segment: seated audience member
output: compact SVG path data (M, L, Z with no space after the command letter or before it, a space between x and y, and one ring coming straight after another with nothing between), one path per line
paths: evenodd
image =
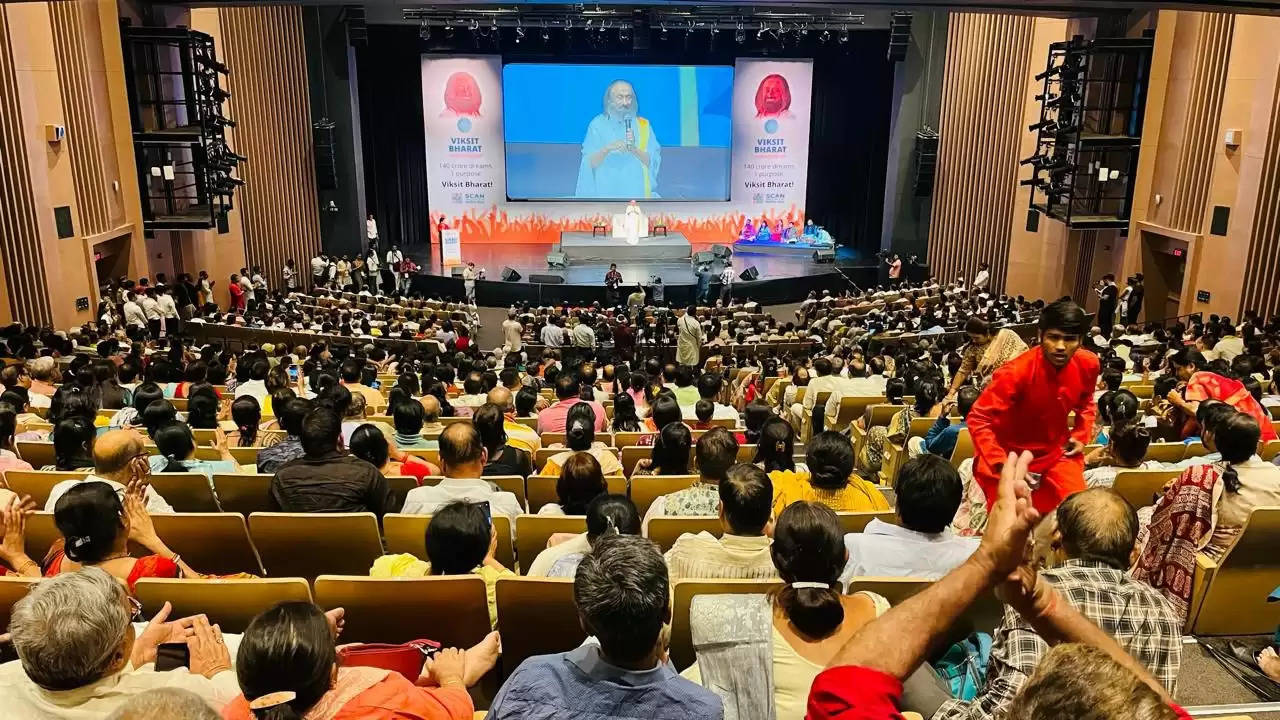
M163 391L160 386L152 382L147 382L140 385L134 390L131 404L117 411L110 420L108 425L109 429L136 428L142 426L141 417L143 411L151 402L164 399Z
M9 490L0 488L0 576L20 576L38 578L42 576L41 566L26 553L25 529L28 516L34 512L35 504L29 496L20 496Z
M190 427L196 429L211 430L219 427L218 415L219 411L219 402L208 385L203 383L192 387L201 388L197 390L193 390L194 394L188 401L188 408L186 414L186 421Z
M697 430L707 430L715 426L712 422L714 407L714 403L708 400L699 399L693 407L693 417L689 423L692 429Z
M1023 689L1010 705L1007 717L1040 720L1052 718L1098 718L1102 720L1173 720L1190 717L1178 713L1142 678L1098 648L1078 643L1058 645L1048 650L1032 675L1026 679Z
M201 473L211 479L214 473L239 473L241 468L229 451L227 438L220 429L215 429L214 449L220 453L220 459L215 461L197 459L195 456L196 444L190 428L185 423L175 422L158 429L153 437L160 454L148 457L150 468L153 473Z
M471 720L475 709L466 687L474 683L496 663L499 641L494 633L466 652L451 648L440 651L424 667L423 678L407 678L397 672L368 666L338 666L334 631L329 618L311 603L294 602L278 604L255 618L244 632L235 660L235 676L242 694L229 702L222 712L223 720L290 720L296 718L412 718L424 720Z
M757 450L753 463L768 473L782 472L805 473L809 470L804 463L797 464L794 460L794 448L795 432L789 423L777 416L772 416L763 423L757 443Z
M125 586L105 571L92 567L39 582L14 605L9 628L13 648L20 660L0 665L0 703L4 716L15 720L103 718L133 698L156 687L190 690L211 707L221 707L237 695L236 677L222 634L202 616L167 622L167 606L139 633L131 623L131 610ZM188 667L164 671L154 669L159 644L184 635L191 652Z
M771 475L774 485L774 513L776 517L789 504L798 500L818 501L839 512L879 511L891 509L882 492L873 484L854 474L854 458L852 444L847 436L831 431L815 434L806 448L806 465L809 472L776 472Z
M672 422L679 422L683 420L681 409L675 397L669 392L662 392L656 396L651 408L652 412L645 420L645 429L652 432L660 431ZM651 436L641 438L641 444L652 444ZM648 439L648 443L644 441Z
M612 432L640 432L644 429L644 425L638 413L634 398L625 391L614 395L614 415L611 425Z
M571 535L558 541L554 535L548 547L537 555L525 574L531 577L573 577L582 558L590 551L597 539L607 534L640 535L640 517L633 503L626 496L618 494L603 494L595 497L587 506L585 513L587 532Z
M262 410L257 397L247 395L235 399L231 405L231 417L235 427L227 433L227 444L236 447L264 447L272 445L280 441L282 433L262 429Z
M587 403L580 403L569 410L566 423L566 444L568 449L552 456L541 469L540 474L552 476L558 475L563 464L572 455L579 452L587 452L597 459L604 475L621 475L623 470L620 460L609 447L595 441L595 425L594 410Z
M438 441L434 439L428 439L422 436L425 413L420 402L413 401L396 404L391 410L395 432L394 437L395 446L400 449L438 449Z
M516 420L517 416L515 405L511 391L507 387L499 386L489 391L486 397L487 402L496 406L501 410L504 419L503 426L507 436L507 444L532 456L542 447L541 438L536 430Z
M1147 429L1134 423L1129 423L1111 428L1107 446L1091 452L1086 459L1086 466L1097 465L1085 470L1084 477L1088 487L1111 487L1114 483L1116 475L1124 470L1141 469L1163 469L1165 465L1157 461L1145 461L1144 458L1150 445L1151 437Z
M56 423L51 435L53 446L55 462L53 466L45 466L40 470L75 471L93 468L93 452L97 437L97 430L89 419L78 416L70 416L62 419Z
M583 558L574 578L574 600L583 629L598 642L588 642L569 652L527 658L504 683L489 711L490 720L526 720L534 718L590 717L596 719L635 717L639 708L649 720L687 720L691 718L721 718L724 712L720 701L714 694L683 678L665 660L664 626L671 618L668 571L653 543L638 537L609 534L598 539L592 553Z
M1098 626L1145 666L1169 692L1173 692L1180 665L1182 620L1154 588L1127 575L1139 529L1138 518L1123 498L1109 489L1091 489L1068 497L1045 522L1051 522L1050 543L1052 568L1040 573L1064 600ZM1034 625L1015 613L1006 613L1002 624L995 634L985 684L974 701L945 701L934 719L1016 717L1005 714L1024 683L1034 672L1050 646Z
M682 534L664 556L672 582L687 578L755 579L777 577L777 572L770 554L770 538L766 532L772 517L772 486L767 474L755 465L739 464L730 468L725 479L717 483L720 502L719 514L724 534L719 538L708 532Z
M385 406L386 402L379 391L361 382L362 371L364 368L362 363L350 357L339 367L340 381L353 395L357 394L363 397L367 406L374 407L380 407Z
M646 512L642 528L647 532L648 521L654 517L673 516L708 516L717 514L720 502L718 484L725 479L729 468L735 464L738 444L725 428L716 428L706 432L698 441L696 459L699 479L693 486L670 494L657 497Z
M719 419L731 419L736 421L739 416L737 410L730 406L716 402L723 385L722 377L716 373L704 372L698 377L696 385L696 396L691 403L680 402L684 419L691 420L695 418L696 405L699 400L705 400L712 404L712 417ZM677 389L677 399L680 400L680 393Z
M423 406L424 413L423 422L423 433L437 436L444 430L444 425L440 420L442 409L440 400L434 396L429 394L425 394L419 399L419 403Z
M380 517L386 513L396 511L394 496L383 474L370 463L343 452L341 442L342 421L336 411L323 407L317 407L307 414L302 423L301 442L305 455L284 465L277 470L270 484L270 503L273 509L284 512L371 512Z
M440 436L440 454L444 479L434 486L420 486L409 491L401 513L409 514L432 515L445 505L453 501L489 502L493 514L506 516L513 521L524 511L514 493L496 490L493 484L482 479L488 453L476 428L470 423L455 423L448 426Z
M146 481L150 474L148 459L142 436L132 430L115 430L104 433L93 445L93 473L83 478L62 481L54 485L44 508L46 512L52 512L61 496L71 488L81 483L104 482L116 493L123 493L129 484L137 483L145 487L145 502L147 511L155 513L173 513L173 509Z
M607 485L599 463L593 455L585 452L579 452L572 455L566 460L559 477L556 487L558 502L545 504L535 512L541 515L585 515L588 504L596 497L607 492Z
M497 622L495 584L499 577L515 577L514 573L496 560L497 538L488 511L482 507L482 502L455 501L442 506L431 518L426 533L427 563L410 554L383 555L375 561L370 571L371 577L415 577L476 574L486 582L489 616L494 628Z
M33 470L32 466L27 462L17 457L14 439L17 427L17 416L13 406L0 402L0 474L7 470Z
M1198 429L1196 435L1188 437L1184 442L1190 443L1198 440L1210 452L1206 454L1189 457L1172 466L1185 469L1189 467L1217 462L1221 461L1221 454L1214 443L1214 431L1219 423L1235 415L1237 411L1230 405L1219 401L1207 400L1200 403L1195 413L1194 422Z
M486 403L474 409L472 422L481 439L487 454L487 459L482 476L507 476L518 475L526 478L534 472L532 456L527 452L509 444L504 413L498 405Z
M68 489L59 499L54 508L54 522L63 539L60 547L56 542L44 562L44 575L51 577L87 566L97 567L126 583L131 593L137 580L144 577L172 578L200 576L177 555L156 534L151 518L142 501L140 483L132 483L122 499L110 486L102 482L85 482ZM128 547L130 540L152 553L139 558L130 557Z
M835 512L821 504L801 501L788 506L776 520L771 555L784 585L779 591L763 595L711 595L695 598L691 611L690 625L708 630L704 641L695 646L699 660L681 675L709 688L753 688L757 691L717 691L728 708L736 708L735 718L775 717L779 720L802 720L811 684L822 668L859 629L889 608L887 599L866 591L845 595L837 579L844 565L843 532ZM735 617L735 626L716 626L715 617ZM772 698L758 690L762 688L773 688Z
M304 457L306 453L302 444L302 427L304 418L314 407L313 401L302 398L291 398L277 405L279 414L278 418L281 428L286 434L284 438L274 445L264 448L258 452L256 468L258 473L273 474L283 465L293 460Z
M1219 462L1189 467L1174 481L1167 486L1152 512L1145 544L1133 569L1134 577L1152 584L1171 602L1181 619L1186 619L1192 585L1185 580L1194 576L1196 553L1204 552L1212 557L1220 557L1230 548L1256 507L1280 505L1280 468L1256 456L1260 435L1257 422L1249 415L1237 412L1206 431L1206 437L1222 455Z
M581 386L577 378L572 373L565 373L558 377L555 384L557 402L538 413L538 425L537 430L540 434L550 432L566 432L569 409L580 403L587 403L594 412L595 423L594 430L600 432L606 430L606 414L602 405L594 401L585 401L580 398Z
M1032 455L1026 451L1019 456L1010 455L1002 470L986 533L978 551L960 567L866 625L828 661L809 689L808 720L836 720L849 717L851 710L866 718L897 718L902 700L902 683L974 602L1000 584L1006 605L1029 623L1038 635L1055 643L1086 644L1099 650L1113 661L1104 668L1093 668L1090 677L1069 678L1041 673L1014 700L1015 706L1029 711L1010 715L1021 720L1061 720L1062 693L1070 683L1081 681L1110 689L1124 686L1119 697L1109 700L1098 720L1132 720L1134 701L1148 711L1143 717L1155 720L1189 720L1190 716L1172 703L1169 692L1113 638L1083 615L1026 561L1026 544L1039 515L1031 504L1031 490L1027 481ZM1160 702L1170 707L1167 713L1159 710ZM1017 580L1009 581L1016 570Z
M1098 415L1101 422L1097 428L1097 432L1094 443L1106 445L1113 428L1136 422L1138 415L1140 404L1136 396L1128 390L1122 389L1107 393L1103 399L1098 400Z
M399 459L391 459L392 446L388 444L385 436L373 424L367 423L360 426L352 433L350 447L351 454L377 468L384 477L398 477L403 476L412 477L421 482L424 477L438 474L439 469L427 461L402 453L397 453Z
M896 483L898 525L872 519L861 533L850 533L845 536L848 559L841 580L845 583L858 576L923 578L937 579L964 562L978 547L978 538L957 537L949 527L961 503L962 489L960 478L949 462L935 455L926 454L907 461L902 467Z
M167 400L152 401L143 411L141 418L143 428L148 437L154 437L155 430L179 419L175 407Z
M122 704L106 720L167 720L171 719L192 720L221 720L221 715L202 698L189 690L173 687L161 687L137 694Z
M961 430L966 429L965 419L979 395L979 391L971 386L960 388L956 396L955 408L962 419L958 424L951 424L950 415L951 407L945 407L924 438L923 445L924 451L950 460Z
M643 458L637 461L631 476L642 475L690 475L690 461L692 446L692 434L688 426L677 420L666 424L655 437L650 458Z

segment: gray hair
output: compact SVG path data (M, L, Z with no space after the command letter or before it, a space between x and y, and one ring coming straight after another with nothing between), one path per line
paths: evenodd
M591 553L586 555L576 571L574 586L574 600L582 623L589 633L597 637L606 656L615 660L632 661L639 660L652 651L668 616L669 600L668 571L662 556L652 542L637 536L608 534L598 538Z
M152 689L134 696L109 716L106 720L220 720L220 715L203 698L188 690L170 687Z
M103 677L115 661L130 625L124 586L101 568L87 567L77 572L64 574L41 581L24 597L15 604L10 624L13 644L26 674L34 683L47 690L66 690L82 687Z
M42 381L48 381L52 379L56 365L54 358L47 356L42 356L27 361L27 370L34 379Z

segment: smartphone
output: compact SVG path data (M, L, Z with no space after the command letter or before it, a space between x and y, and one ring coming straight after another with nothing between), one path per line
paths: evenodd
M157 654L155 665L155 671L165 671L189 667L190 653L188 644L179 642L162 643L157 646Z
M381 389L381 382L375 378L370 385L373 389Z
M484 512L486 519L487 523L492 527L492 515L491 506L489 501L479 501L477 504L481 506Z
M292 380L296 381L298 377L299 371L298 366L290 366L287 371L291 379Z

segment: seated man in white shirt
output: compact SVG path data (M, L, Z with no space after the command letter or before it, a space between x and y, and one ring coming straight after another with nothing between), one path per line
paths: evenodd
M664 556L672 581L688 578L758 579L777 577L777 572L770 553L770 527L772 520L772 482L764 470L750 464L739 464L732 467L718 488L720 498L719 515L724 535L718 538L708 532L682 534Z
M705 372L697 378L696 385L698 398L714 403L713 419L727 419L738 420L739 414L733 407L715 402L720 394L723 384L721 376L715 373ZM682 416L686 420L696 419L695 404L681 405Z
M83 478L63 481L52 487L44 510L52 513L59 498L74 485L87 482L105 482L119 493L123 493L130 480L145 480L150 477L150 469L142 435L131 429L109 430L93 442L94 473ZM173 513L175 509L148 484L145 491L147 510L153 513Z
M477 371L471 371L463 381L463 393L453 400L451 404L469 407L479 407L487 402L487 397L483 385L483 375Z
M417 487L408 492L401 513L431 515L439 508L453 501L489 502L492 514L505 516L511 519L513 532L515 517L525 511L513 493L498 490L494 484L482 479L483 470L488 460L488 454L475 427L470 422L449 424L440 435L439 442L444 478L438 485Z
M980 539L955 536L950 527L964 494L959 476L947 460L935 455L925 454L911 459L902 467L897 483L897 513L901 526L872 519L862 533L851 533L844 536L849 558L840 580L847 584L851 578L865 576L938 579L963 563L978 547Z

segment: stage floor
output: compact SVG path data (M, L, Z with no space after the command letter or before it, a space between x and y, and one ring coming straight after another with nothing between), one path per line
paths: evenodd
M637 244L631 245L623 238L595 235L589 232L562 232L560 250L566 254L571 261L651 261L688 260L691 255L691 242L679 232L640 238Z

